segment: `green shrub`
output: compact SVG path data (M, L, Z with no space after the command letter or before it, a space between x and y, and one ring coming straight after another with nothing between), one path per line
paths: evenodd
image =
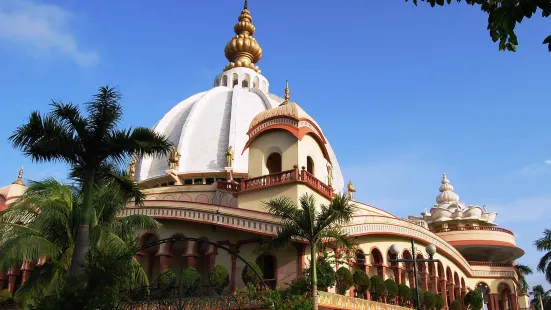
M444 308L445 303L444 299L440 294L436 294L435 297L435 304L434 306L436 310L440 310Z
M219 294L221 294L224 289L229 283L229 275L227 269L222 265L216 265L210 273L209 278L209 284L211 288Z
M389 302L394 300L398 295L398 286L396 282L392 279L388 279L383 282L385 282L386 290L386 295L388 299L387 301Z
M261 281L258 276L262 277L262 271L258 265L254 262L250 261L251 262L248 262L252 268L248 267L250 266L245 266L245 267L242 272L241 278L245 284L250 284L256 287L258 287L261 283ZM254 272L255 270L258 274L258 275Z
M398 287L398 296L400 301L400 305L404 306L407 303L411 301L413 295L411 290L407 285L402 283Z
M9 304L14 302L13 296L11 292L10 293L7 289L3 289L5 290L0 291L0 306L6 306Z
M335 270L334 265L330 264L332 259L328 253L323 253L323 256L319 257L317 264L317 286L319 290L326 291L327 288L335 286L336 280L336 274ZM311 278L311 269L310 267L306 271L307 278Z
M154 287L163 291L169 291L174 287L177 285L177 278L178 278L175 271L169 269L160 274L154 281L151 286Z
M370 290L371 286L371 282L369 276L362 270L358 269L354 272L353 276L353 280L357 294L360 296L364 295L366 292Z
M385 296L387 290L384 282L380 276L376 275L375 275L371 277L371 289L373 300L378 301L380 301L383 296Z
M474 310L478 310L482 309L484 300L482 295L480 291L472 290L474 291L470 291L465 295L464 299L464 303L469 309Z
M196 269L191 267L184 270L181 275L181 280L180 287L182 294L182 296L187 296L194 292L199 286L201 281L201 276Z
M287 288L286 292L290 295L303 295L311 291L311 283L309 279L305 277L301 277L292 281Z
M352 287L354 283L353 276L349 269L343 266L338 269L336 273L336 289L338 294L345 295L346 291Z
M451 303L451 310L462 310L463 305L462 304L461 300L457 299L455 300Z
M414 306L416 306L418 304L422 306L423 305L424 297L424 292L421 290L419 290L419 303L417 303L417 292L415 288L411 288L412 296L412 301Z
M436 297L433 293L429 292L425 292L423 295L423 306L428 310L434 308L436 303Z

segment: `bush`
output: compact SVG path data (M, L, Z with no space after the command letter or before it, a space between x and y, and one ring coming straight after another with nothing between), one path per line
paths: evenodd
M386 288L386 295L388 299L389 302L394 300L398 295L398 286L396 282L392 279L388 279L384 281Z
M454 300L451 304L451 310L462 310L462 304L461 300L458 299Z
M353 276L353 280L358 297L363 295L368 291L370 290L371 286L371 282L369 276L362 270L358 269L354 272Z
M352 287L354 283L353 276L349 269L343 266L338 269L336 273L336 289L338 294L345 295L346 291Z
M14 303L13 295L7 289L3 289L5 290L0 291L0 306L3 306L1 308L7 307L10 304Z
M400 305L403 306L408 302L411 301L413 295L411 289L405 284L400 284L398 287L398 296L400 300Z
M261 281L258 276L254 271L256 271L262 278L262 271L258 265L254 262L250 261L251 262L247 262L253 267L251 268L247 266L243 269L241 277L244 283L248 285L249 284L254 285L252 286L258 287L261 283Z
M304 295L309 292L310 292L311 288L311 283L309 279L305 277L302 277L291 281L286 291L288 294L293 295Z
M376 275L375 275L371 277L371 290L373 298L373 300L378 301L380 301L383 296L385 296L387 290L384 282L380 276Z
M412 301L414 306L417 306L415 305L419 304L421 306L423 305L424 297L424 292L421 290L419 290L419 303L418 303L417 302L417 292L415 288L411 288L412 296Z
M423 295L423 304L426 310L427 309L431 309L435 307L436 301L436 297L433 293L429 292L425 292Z
M212 289L219 294L221 294L224 289L229 283L229 275L227 269L222 265L216 265L210 273L209 278L209 284Z
M435 297L435 304L434 306L436 310L440 310L444 308L445 303L444 299L440 294L436 294Z
M191 267L186 269L182 272L181 278L180 289L181 287L182 296L187 296L194 292L199 286L201 281L201 276L196 269Z
M481 292L474 290L469 292L465 295L464 299L464 303L469 309L474 310L478 310L482 309L483 305L483 297L481 293Z
M325 253L318 259L317 264L317 286L319 290L326 291L327 288L335 286L336 280L336 274L335 269L331 263L331 259L330 254ZM311 266L306 271L307 277L311 279Z

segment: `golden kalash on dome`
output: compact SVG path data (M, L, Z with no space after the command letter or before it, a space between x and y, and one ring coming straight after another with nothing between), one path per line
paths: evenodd
M345 183L336 155L318 123L297 104L291 101L289 83L285 85L283 98L270 92L270 83L256 65L262 57L262 50L253 35L256 31L246 1L234 29L236 35L225 45L224 54L230 63L213 80L213 87L184 99L168 111L154 127L156 132L169 138L175 148L165 157L135 157L128 170L145 193L145 203L140 206L130 205L120 216L139 214L149 215L162 223L162 230L141 233L140 245L176 236L194 238L181 243L161 243L138 252L136 257L152 281L167 269L194 267L204 277L219 264L229 272L228 290L232 292L245 285L241 276L246 264L226 252L219 250L209 242L230 248L245 260L258 263L267 285L285 287L292 281L304 276L310 260L308 243L296 241L291 248L273 253L257 254L258 243L275 235L282 224L267 212L263 203L271 198L287 197L296 203L305 193L315 196L317 204L328 204L336 193L344 192L347 183L349 198L365 189L354 187L351 181ZM418 217L402 219L384 210L363 202L352 200L357 206L352 222L341 228L359 244L356 256L347 265L351 270L362 269L370 276L376 276L414 287L413 263L396 263L391 259L419 257L410 250L411 241L419 250L430 244L435 246L438 263L419 263L419 288L442 296L447 310L454 300L464 296L471 290L482 291L486 309L495 310L505 309L516 310L528 307L526 293L520 290L513 264L524 252L516 246L514 233L497 226L495 213L478 206L464 206L445 174L436 205ZM334 309L400 308L395 305L373 304L370 293L358 294L353 287L340 296L332 286L318 296L321 308ZM0 274L0 290L22 279L18 268ZM24 186L17 182L15 189L0 188L0 206L21 193ZM323 250L332 251L336 250L328 246ZM378 178L377 174L365 177Z

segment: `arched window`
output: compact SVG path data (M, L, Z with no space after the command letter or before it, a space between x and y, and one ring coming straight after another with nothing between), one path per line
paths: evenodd
M220 79L217 78L215 81L215 86L220 86Z
M227 86L228 84L228 79L227 75L224 75L222 78L222 86Z
M177 241L175 242L171 242L167 244L168 252L171 256L169 256L169 269L183 269L187 268L187 257L184 256L187 254L187 247L188 241ZM175 234L171 237L185 237L184 235L180 234Z
M159 256L155 255L159 252L159 245L158 245L147 248L139 253L141 258L140 261L150 281L153 282L159 275L161 271L160 268L160 261ZM152 233L146 233L140 238L139 247L157 241L158 237Z
M365 266L366 261L366 257L363 251L361 250L357 250L355 256L355 263L358 268Z
M512 305L513 305L511 297L512 293L511 289L509 285L505 283L500 283L498 287L498 294L499 310L511 310Z
M266 168L268 169L268 173L270 174L277 173L282 171L282 159L280 154L278 153L271 153L268 157L266 161Z
M242 83L242 88L248 88L249 86L249 82L247 80L243 80Z
M238 85L238 77L237 73L233 73L232 76L232 78L233 82L232 87L234 87Z
M277 264L275 256L266 254L263 254L256 259L257 264L261 270L264 281L271 289L275 288L277 280L276 278L277 272Z
M195 253L197 256L197 261L198 263L197 270L205 280L208 277L210 270L210 253L209 252L210 244L205 242L197 241L195 247L196 245ZM208 238L204 237L199 238L208 241Z
M383 257L380 251L376 248L375 248L371 250L370 257L370 265L369 272L370 276L374 275L378 275L382 277L384 276L382 272L384 268L381 268L383 264Z
M306 169L310 174L314 175L314 163L313 159L309 156L307 156L307 169Z
M6 203L6 198L2 195L0 195L0 206L5 205Z
M259 79L257 75L254 79L253 84L253 88L259 88Z
M483 310L488 310L490 289L487 284L483 282L481 282L476 286L476 290L480 292L482 294L483 298Z

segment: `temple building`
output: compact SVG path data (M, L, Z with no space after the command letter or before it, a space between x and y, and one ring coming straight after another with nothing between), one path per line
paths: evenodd
M486 310L518 310L529 307L526 292L520 292L513 262L525 253L517 247L513 232L499 227L496 222L497 214L477 205L467 205L461 202L447 176L443 175L435 205L419 215L403 219L368 203L354 200L352 196L356 190L350 180L345 180L336 156L319 123L292 100L289 84L282 90L273 90L257 65L263 56L261 46L254 36L256 31L250 11L245 5L234 28L235 34L225 46L224 53L229 62L213 80L213 86L209 90L193 95L177 104L156 123L153 130L168 137L175 147L167 158L150 157L134 158L128 170L144 191L146 199L142 206L130 206L120 215L147 214L164 224L160 231L143 233L140 237L140 245L175 236L182 236L208 240L228 247L248 260L257 262L268 285L282 286L303 275L310 258L307 244L297 242L292 249L272 255L257 255L255 250L260 242L275 234L280 224L267 213L262 202L277 197L285 196L296 201L305 193L313 194L318 204L327 204L336 192L348 192L358 209L350 225L342 228L358 242L359 250L350 268L362 268L369 274L409 285L413 284L413 263L392 263L391 245L398 244L404 250L398 256L406 258L424 254L410 251L410 239L419 250L434 243L439 263L418 263L419 283L421 289L443 295L447 309L452 301L473 289L483 292ZM235 257L199 241L160 244L139 252L137 258L152 279L168 268L194 267L204 275L218 263L226 266L230 274L230 291L244 285L241 276L244 264ZM23 192L22 171L17 181L0 189L0 211ZM23 272L23 266L0 275L0 288L5 288ZM363 300L369 296L356 296L352 288L346 296ZM331 300L324 300L320 306L331 304ZM435 194L439 178L435 175ZM282 97L273 93L283 91Z

